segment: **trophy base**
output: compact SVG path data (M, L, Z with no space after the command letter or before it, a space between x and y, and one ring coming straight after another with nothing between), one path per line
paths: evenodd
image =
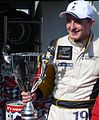
M32 101L28 102L21 112L21 120L36 120L37 118L37 112L34 108L32 102L30 102Z
M37 111L35 109L34 112L29 114L27 113L23 113L22 111L21 116L21 120L37 120Z

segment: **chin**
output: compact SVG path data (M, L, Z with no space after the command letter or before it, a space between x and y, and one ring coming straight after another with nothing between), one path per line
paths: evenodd
M75 35L70 35L70 38L74 40L79 40L81 38L79 36Z
M71 39L76 40L74 41L81 39L78 37L71 37Z

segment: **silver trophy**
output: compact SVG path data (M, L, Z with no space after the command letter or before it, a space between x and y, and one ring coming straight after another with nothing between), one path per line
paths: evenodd
M15 78L15 80L21 91L26 91L30 93L28 94L30 94L36 90L38 86L43 80L45 76L46 62L46 57L45 59L44 54L40 53L15 53L11 55L11 59L13 74ZM26 104L26 105L23 109L21 113L21 119L24 120L33 120L37 119L37 112L33 105L32 101L31 101Z

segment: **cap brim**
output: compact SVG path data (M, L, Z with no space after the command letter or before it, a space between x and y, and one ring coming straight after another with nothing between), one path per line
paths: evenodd
M66 16L66 11L62 12L59 14L60 19L61 18Z
M69 12L63 11L65 12L61 12L59 15L60 18L66 17L66 14L69 14L79 19L80 19L77 15L71 12Z

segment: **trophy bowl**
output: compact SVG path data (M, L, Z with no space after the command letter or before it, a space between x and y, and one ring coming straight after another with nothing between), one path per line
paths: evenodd
M25 52L27 53L13 53L11 56L11 61L13 74L15 78L15 80L21 91L25 91L29 93L30 94L36 90L38 86L42 81L45 75L46 64L45 60L44 55L43 53L31 53ZM37 119L37 112L34 107L32 101L31 101L27 103L25 107L24 105L23 111L22 109L21 116L22 120L33 120ZM39 69L39 73L38 71Z

